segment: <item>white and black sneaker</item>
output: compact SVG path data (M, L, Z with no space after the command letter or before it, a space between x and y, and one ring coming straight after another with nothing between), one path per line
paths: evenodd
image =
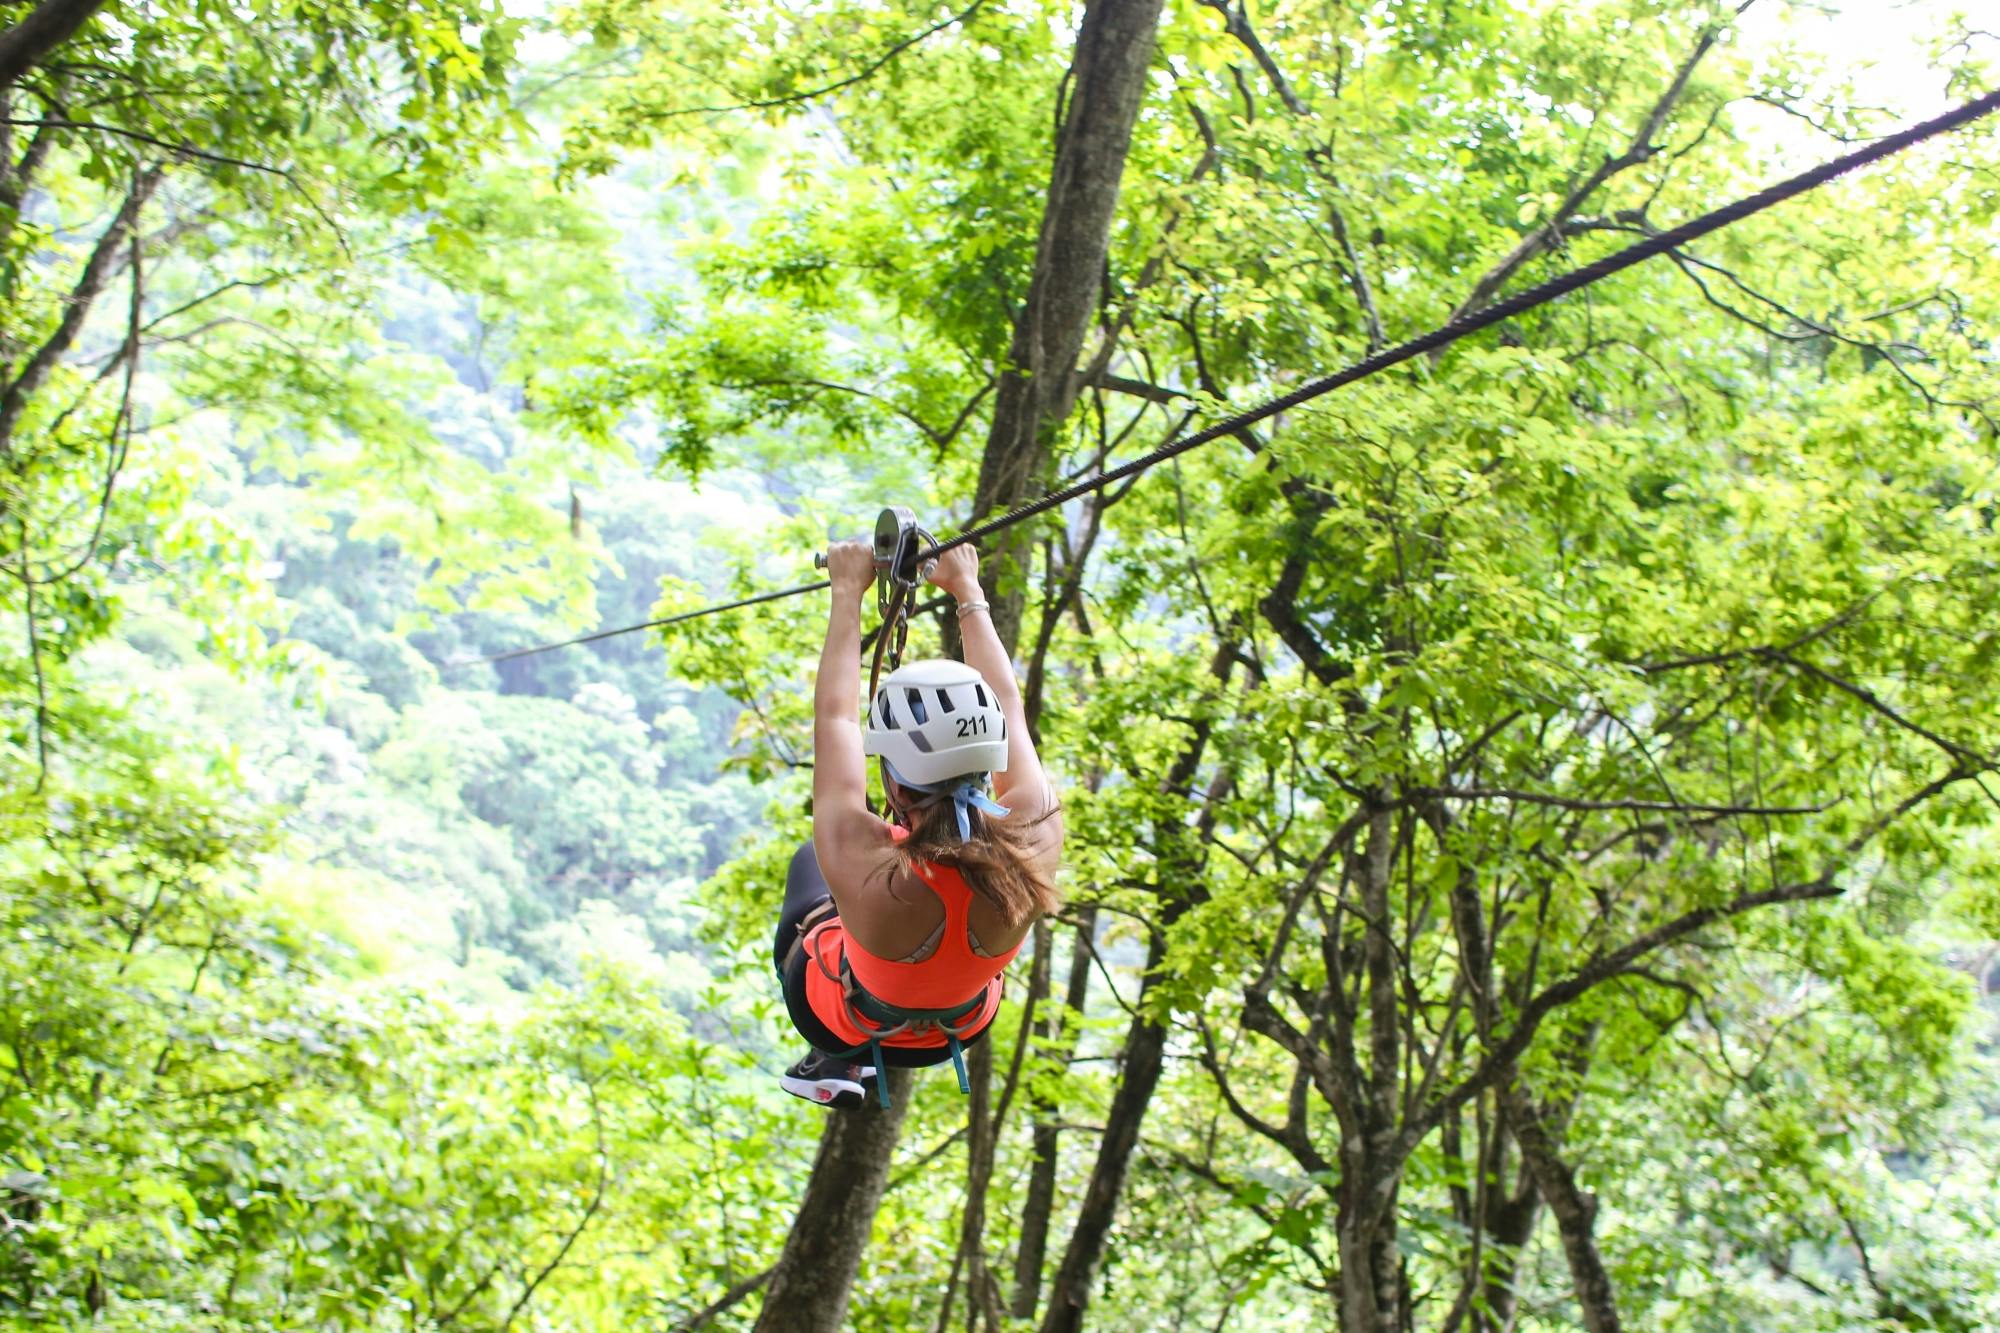
M779 1082L787 1092L818 1104L857 1109L865 1104L876 1072L872 1066L850 1064L815 1050L809 1053L780 1077Z

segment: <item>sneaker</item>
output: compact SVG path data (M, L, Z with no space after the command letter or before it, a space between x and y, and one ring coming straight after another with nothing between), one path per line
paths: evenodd
M815 1050L809 1053L778 1079L785 1091L818 1104L857 1109L865 1104L876 1072L873 1067L846 1063Z

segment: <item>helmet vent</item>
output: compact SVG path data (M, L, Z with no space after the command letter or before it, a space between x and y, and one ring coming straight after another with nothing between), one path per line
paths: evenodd
M905 693L907 702L915 724L921 726L927 723L928 719L927 709L920 691L914 688L906 688Z
M988 706L988 701L982 684L975 682L973 687L978 705L983 708Z
M939 688L935 691L941 712L948 713L954 712L954 706L949 692L943 688Z
M884 689L879 693L877 701L877 715L883 729L899 729L899 726L890 708L890 695L888 690Z

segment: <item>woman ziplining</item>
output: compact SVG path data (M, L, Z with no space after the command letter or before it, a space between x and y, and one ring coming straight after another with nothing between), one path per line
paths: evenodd
M1054 882L1064 836L1059 809L1029 734L1014 672L980 595L977 554L965 544L941 553L927 577L956 602L965 661L933 660L905 664L883 677L868 704L866 732L858 724L861 601L877 575L878 553L865 542L835 542L826 554L831 594L828 628L816 679L812 838L792 857L774 943L774 960L793 1025L813 1049L780 1078L785 1090L825 1105L860 1106L872 1084L884 1106L888 1092L877 1070L955 1062L964 1086L961 1047L984 1036L999 1008L1003 974L1036 921L1059 905ZM890 820L869 810L865 759L878 756Z

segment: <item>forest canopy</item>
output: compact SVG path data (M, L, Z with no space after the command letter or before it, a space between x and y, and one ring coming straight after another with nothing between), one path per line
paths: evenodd
M1995 88L2000 34L1952 4L1487 0L1325 6L1224 0L410 3L0 2L0 1326L125 1329L723 1329L1974 1330L2000 1326L2000 1122L1993 1097L2000 948L2000 117L1989 117L1451 345L1060 505L983 543L988 595L1067 825L1062 911L1036 925L962 1095L948 1070L899 1081L891 1111L819 1111L776 1088L798 1045L770 976L770 933L790 854L809 829L821 595L518 657L507 653L811 580L810 555L897 503L949 534ZM913 617L910 655L953 652L956 626L940 601Z

